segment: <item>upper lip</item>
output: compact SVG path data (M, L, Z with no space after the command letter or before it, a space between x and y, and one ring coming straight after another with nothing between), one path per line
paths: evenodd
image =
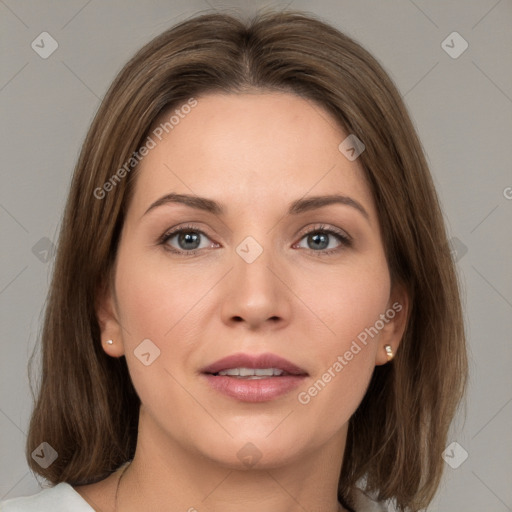
M223 358L203 368L202 373L214 374L224 370L236 368L244 368L257 369L274 368L279 369L287 373L297 375L308 375L306 371L287 360L281 357L271 353L267 353L256 355L237 353Z

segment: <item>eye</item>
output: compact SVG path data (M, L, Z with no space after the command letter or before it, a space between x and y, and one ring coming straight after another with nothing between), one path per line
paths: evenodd
M352 239L347 234L340 230L332 228L327 228L322 225L314 227L307 232L303 236L301 240L306 240L307 247L299 244L298 247L309 249L315 253L320 254L332 254L338 252L344 248L352 246Z
M192 255L204 248L211 247L213 242L209 244L205 242L201 243L201 237L208 238L204 232L192 226L183 226L168 232L167 232L160 238L159 243L165 246L166 249L172 252L189 255ZM174 244L170 243L175 239Z
M191 256L208 247L219 247L219 244L212 242L204 232L191 225L187 225L174 229L163 234L158 241L167 250L182 255ZM353 246L351 237L341 230L330 228L320 225L313 228L308 231L302 236L301 241L305 239L307 246L305 247L300 243L293 246L308 249L313 253L317 255L337 253L345 248ZM207 239L201 242L201 238Z

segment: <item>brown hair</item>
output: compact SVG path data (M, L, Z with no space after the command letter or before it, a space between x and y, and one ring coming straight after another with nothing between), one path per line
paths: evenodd
M352 39L315 18L300 12L263 13L248 22L223 14L200 15L171 28L142 48L123 68L108 91L89 129L75 171L63 219L42 335L42 378L29 429L26 455L30 468L54 484L64 481L76 486L101 480L134 456L140 402L132 384L124 358L109 358L102 349L95 307L99 288L109 281L125 212L133 188L136 166L122 179L112 180L115 171L122 168L144 142L154 122L163 113L207 92L242 92L250 89L292 92L325 107L348 133L357 135L367 147L359 157L376 201L392 281L405 284L410 300L408 324L395 359L389 364L376 367L365 397L350 420L338 494L340 500L351 505L355 485L362 479L379 500L393 499L399 510L416 510L428 506L439 484L444 464L441 456L447 441L448 431L466 387L467 357L458 283L437 198L424 153L398 90L376 59ZM43 440L58 452L58 458L45 470L31 458L31 453ZM97 192L109 179L112 184L110 193Z

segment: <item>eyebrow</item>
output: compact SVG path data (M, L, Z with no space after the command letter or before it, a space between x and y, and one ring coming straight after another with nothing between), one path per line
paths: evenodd
M352 207L358 211L369 221L369 215L365 208L357 201L350 197L336 194L328 195L313 196L308 198L302 198L294 201L289 205L288 215L296 215L333 204L340 204ZM169 204L183 204L190 207L208 212L219 216L224 214L225 210L223 206L215 201L210 199L194 195L185 194L169 193L152 203L143 215L143 216L158 207Z

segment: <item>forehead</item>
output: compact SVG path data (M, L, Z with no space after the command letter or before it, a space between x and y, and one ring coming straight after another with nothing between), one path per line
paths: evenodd
M275 207L287 204L303 196L336 193L349 194L365 204L368 210L372 210L372 199L362 167L358 161L349 161L337 148L347 136L333 116L317 103L289 93L261 93L211 94L195 98L195 102L186 102L164 113L153 126L150 135L155 144L139 165L133 205L139 211L165 193L178 192L210 197L225 205L228 214L231 206L243 209L248 203Z

